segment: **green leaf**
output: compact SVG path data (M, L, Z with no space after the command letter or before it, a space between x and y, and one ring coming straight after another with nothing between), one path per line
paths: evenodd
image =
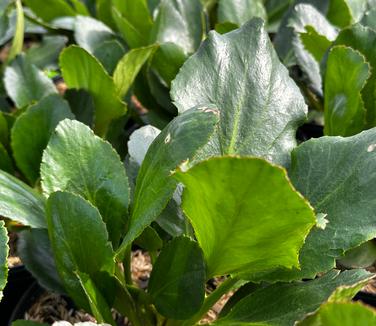
M204 29L203 24L203 9L200 0L161 0L157 10L157 14L153 28L152 27L151 38L152 42L163 43L169 42L174 43L182 48L185 54L190 54L195 52L199 46L203 38Z
M95 284L92 280L89 275L77 271L76 274L79 281L83 290L87 296L92 313L95 318L99 323L106 322L110 323L111 325L115 326L115 323L113 319L111 310L101 293L97 288Z
M365 13L367 4L367 0L329 0L329 6L328 10L327 17L332 23L339 27L343 28L348 26L359 21Z
M159 216L171 198L177 186L177 181L170 177L171 171L175 169L181 162L188 160L192 160L197 151L207 143L215 128L218 121L218 112L214 109L204 108L191 109L173 120L157 137L151 145L141 166L137 179L131 216L128 231L119 250L116 255L121 255L129 244L152 222Z
M4 146L0 142L0 170L2 170L8 173L12 174L14 173L14 169L13 165L12 160L9 155L8 152Z
M374 240L371 240L355 248L350 250L345 253L344 257L339 259L339 264L347 268L366 268L372 266L376 260L376 244Z
M304 47L304 49L308 51L314 58L320 64L328 50L331 46L332 42L328 40L325 36L321 35L311 26L306 26L305 29L308 32L300 33L300 39Z
M367 110L366 117L367 127L371 127L376 126L376 91L375 93L376 85L376 50L375 52L376 44L376 31L358 24L356 24L349 28L342 30L334 44L337 45L344 45L350 47L364 55L368 63L370 64L372 73L365 86L362 91L362 96L366 110Z
M180 237L174 239L165 246L159 256L154 266L151 274L148 288L158 311L163 315L169 318L179 320L187 319L195 314L201 307L203 303L205 295L205 284L206 278L204 257L201 249L196 242L184 237Z
M114 76L113 77L117 93L122 99L127 93L141 69L150 57L156 50L159 46L153 45L151 46L142 48L134 49L125 54L123 58L119 61L114 72Z
M53 36L45 36L43 39L41 44L37 46L33 46L26 52L26 56L27 60L36 66L40 69L48 69L52 68L54 69L58 67L57 63L60 52L62 51L69 39L65 36L61 36L55 35Z
M315 7L307 4L302 4L295 6L288 25L293 29L294 33L292 44L297 62L307 77L309 86L318 94L322 95L322 81L319 64L314 55L307 51L300 37L300 33L306 33L310 30L307 26L316 31L321 37L322 42L320 42L320 46L330 45L332 41L334 41L337 36L337 31L327 20L323 14L318 11Z
M339 258L348 250L376 237L375 203L373 194L376 190L374 167L376 154L376 129L371 129L354 136L345 138L339 137L324 137L314 140L309 140L298 147L292 154L292 164L289 174L293 184L302 195L309 200L316 212L325 214L328 221L325 229L314 228L307 238L300 255L301 270L289 271L278 270L273 274L260 279L277 280L289 280L315 277L317 273L327 271L335 267L335 259Z
M4 78L4 84L9 96L15 103L18 108L22 108L51 94L58 93L52 81L41 71L37 69L37 67L32 64L23 56L19 56L5 69Z
M150 252L154 251L155 252L159 251L163 246L163 241L155 229L151 227L147 227L135 241L134 243L141 248Z
M278 59L261 19L255 18L238 30L222 35L212 31L197 53L186 61L172 85L171 97L181 113L195 106L213 104L220 110L220 126L209 155L224 155L228 154L249 155L263 157L282 165L288 165L290 158L290 152L296 145L295 133L298 126L305 120L307 109L302 96L297 86L289 76L288 72Z
M111 74L116 66L117 63L126 52L126 48L119 41L117 37L111 29L100 21L97 20L90 17L78 16L75 21L74 32L75 39L78 45L94 56L103 64L107 71Z
M376 30L376 8L374 8L366 13L362 19L361 22L362 25L372 28L374 30Z
M177 172L176 179L184 184L185 188L183 195L183 210L190 220L195 231L196 236L204 252L207 268L208 279L214 276L233 274L240 274L246 278L248 273L269 270L278 266L293 267L299 267L298 254L308 233L316 221L312 208L294 189L290 183L285 170L279 167L271 165L264 160L252 158L239 158L224 157L213 158L198 164L186 172Z
M68 16L76 16L76 11L69 5L67 1L63 0L46 0L42 1L38 0L24 0L25 4L35 13L37 17L47 22L49 22L56 18Z
M109 143L94 135L90 128L80 122L69 120L63 120L56 129L56 133L52 136L44 153L41 166L42 188L45 194L49 195L56 191L67 191L80 195L98 208L107 227L113 246L116 248L123 233L128 214L129 190L128 181L124 167L118 155Z
M19 54L22 52L24 39L24 33L25 27L24 14L22 6L21 0L16 0L16 7L17 17L15 29L15 33L13 39L11 48L8 55L7 61L10 62Z
M65 192L55 192L49 198L47 202L47 217L49 236L59 274L68 293L74 300L77 305L84 308L89 311L90 306L76 274L78 272L84 273L93 278L100 272L108 272L110 275L114 273L115 266L111 244L108 240L108 233L98 210L83 198L73 194Z
M146 46L149 44L149 38L153 23L146 0L140 0L136 1L132 0L113 0L113 18L120 32L130 47L135 48Z
M46 228L45 213L45 202L43 197L37 192L16 178L0 170L0 215L27 226L35 228Z
M328 303L321 306L317 312L316 312L297 324L297 326L328 326L326 325L335 326L351 326L355 325L360 326L368 326L376 323L376 314L374 310L366 306L359 303L341 302L336 303Z
M68 103L56 94L44 98L36 104L30 107L22 114L18 118L14 124L12 129L11 136L12 141L11 144L15 160L18 167L27 178L31 184L35 184L39 178L40 174L40 166L44 149L45 149L52 134L59 122L67 118L73 119L74 117L70 110Z
M89 92L82 89L80 90L72 89L68 89L64 95L65 98L68 102L72 112L74 113L76 120L77 120L91 127L93 125L94 115L94 103L93 96Z
M48 324L36 322L28 320L17 320L13 322L12 322L11 326L49 326ZM60 325L63 326L67 326L65 325ZM55 325L56 326L56 322Z
M354 296L360 285L364 285L373 275L362 270L347 271L340 274L334 270L320 278L306 282L280 283L260 288L239 301L228 314L227 316L219 320L215 325L236 325L241 322L247 325L254 325L251 323L264 323L267 325L289 326L302 319L309 313L313 312L324 302L330 299L339 287L346 287L352 289L344 298L350 299ZM333 324L325 324L329 326Z
M94 128L97 134L101 135L105 134L112 120L120 117L126 113L126 105L118 97L113 79L107 73L101 64L92 56L82 48L75 46L70 46L61 53L60 60L60 65L62 70L62 74L65 81L69 88L84 89L90 92L93 97L95 106L95 124Z
M3 291L7 282L8 271L7 260L8 255L9 251L8 242L9 239L7 233L4 222L0 220L0 302L3 296Z
M64 293L65 291L57 271L55 262L47 230L43 229L32 228L18 233L17 251L22 261L22 262L43 287L59 293Z
M259 17L265 20L267 19L266 11L262 0L219 0L218 9L218 22L220 23L229 22L234 23L240 26L247 22L254 17Z
M360 53L348 47L340 46L335 46L330 50L327 62L327 66L325 78L325 94L324 98L325 108L325 120L324 133L327 135L340 136L350 136L358 133L365 129L366 117L366 112L362 98L361 92L370 76L371 67Z

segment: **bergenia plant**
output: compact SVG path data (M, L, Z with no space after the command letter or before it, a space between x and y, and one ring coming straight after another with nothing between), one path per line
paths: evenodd
M58 124L44 151L40 170L42 194L5 172L1 172L0 214L29 227L21 237L29 250L24 262L44 286L69 294L77 306L93 314L99 323L114 325L112 308L127 317L133 325L195 325L224 294L235 292L214 325L292 325L296 322L306 325L321 323L339 313L372 323L376 313L361 306L353 306L348 302L374 275L362 269L342 271L335 269L337 260L347 251L368 241L376 235L374 207L376 130L371 129L350 138L326 137L306 142L297 147L296 130L306 119L307 109L303 96L276 54L262 20L255 18L235 31L222 35L211 31L198 51L186 61L172 85L171 96L180 114L161 131L144 127L131 139L126 167L110 144L97 136L85 124L68 118ZM140 245L153 256L153 267L146 291L137 287L131 279L131 250L134 242ZM210 279L222 276L223 281L213 293L206 295L205 286Z

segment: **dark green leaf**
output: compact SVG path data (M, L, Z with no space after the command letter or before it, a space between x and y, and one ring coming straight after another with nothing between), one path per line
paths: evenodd
M161 43L171 42L181 47L186 54L194 53L199 46L202 40L204 31L203 24L203 11L200 0L161 0L157 12L152 32L151 40L154 42Z
M120 117L126 113L126 105L119 98L117 94L115 85L112 78L108 75L102 65L92 56L82 48L76 46L72 46L64 50L60 58L60 64L62 71L63 77L69 88L84 89L90 92L93 97L95 108L95 124L94 128L96 132L101 135L105 134L112 120Z
M180 163L186 160L192 160L197 151L206 144L210 137L213 133L218 121L218 112L214 109L209 109L204 107L190 110L176 118L162 131L151 145L140 169L137 180L131 217L127 234L117 255L121 255L129 244L152 222L158 217L171 198L177 186L177 181L170 177L171 171L175 169Z
M277 163L288 166L290 158L290 152L296 145L295 133L298 126L305 120L307 109L300 91L288 74L286 68L280 63L267 34L262 19L255 18L238 30L222 35L212 32L196 54L186 61L172 85L172 97L180 113L194 106L213 104L220 110L220 127L213 145L210 151L210 155L221 155L231 154L260 156Z
M284 169L270 164L262 159L221 157L223 158L213 158L198 164L186 172L177 172L175 176L177 180L183 183L185 187L183 198L183 210L190 220L195 231L196 236L204 252L207 268L208 279L215 276L231 274L240 274L246 278L248 273L269 270L278 266L284 266L288 268L299 266L298 254L308 233L316 221L312 208L292 186Z
M18 108L21 108L41 99L46 96L51 94L58 93L52 81L41 71L37 69L37 67L32 64L23 56L19 56L5 69L4 80L5 87L9 96L15 103Z
M148 8L147 0L113 0L113 17L119 31L131 48L136 48L148 45L149 43L149 38L153 23Z
M68 191L82 196L98 208L107 227L113 245L116 248L123 233L128 214L129 190L128 182L124 167L117 154L110 144L96 136L87 126L79 122L70 120L64 120L59 124L44 153L41 166L42 186L45 194L49 195L56 191Z
M73 194L64 192L55 192L49 198L47 204L47 218L49 234L57 268L64 285L68 293L75 301L78 306L82 307L89 311L90 307L85 293L81 287L81 283L78 279L76 273L81 272L93 277L100 272L108 272L110 275L114 273L115 265L113 257L113 253L106 229L98 210L83 198Z
M334 45L344 45L350 47L364 55L368 63L370 64L372 73L365 86L362 91L362 96L367 113L366 117L367 119L367 126L370 127L376 126L376 91L375 93L376 85L376 30L357 24L349 28L342 30L337 39Z
M370 76L371 67L366 61L364 56L350 48L342 46L336 46L331 49L328 58L325 79L325 94L324 98L325 108L325 119L324 134L334 136L350 136L358 133L366 128L366 112L362 98L361 92Z
M22 114L18 118L14 124L11 133L11 144L15 160L18 167L27 178L31 184L35 184L39 178L40 174L40 166L44 149L45 149L52 134L59 122L67 118L73 119L74 117L70 110L68 103L62 99L59 95L51 95L44 98L36 104L30 107Z
M13 322L11 326L50 326L47 324L41 323L28 320L17 320ZM64 326L66 326L65 324Z
M359 303L341 302L336 303L328 303L321 306L318 311L311 315L301 322L298 323L297 326L353 326L365 326L376 325L376 314L374 310L366 306Z
M262 0L219 0L218 9L218 20L220 23L227 22L235 23L239 26L247 22L254 17L258 17L262 18L266 21L267 16L265 8Z
M204 257L201 249L196 242L184 237L180 237L173 240L164 247L157 260L153 268L150 278L149 287L149 291L159 312L166 317L178 320L187 319L196 313L201 307L203 303L205 295L205 284L206 278Z
M374 30L376 30L376 8L374 8L366 13L362 19L361 22L362 25L372 28Z
M163 245L163 241L162 240L156 231L151 227L147 227L135 241L134 243L143 249L149 251L149 252L153 251L157 251L161 249Z
M27 226L35 228L46 228L45 213L45 205L44 198L37 192L16 178L0 170L0 215Z
M93 125L94 115L94 103L93 96L89 92L82 89L80 90L73 89L69 89L64 93L65 98L68 102L71 109L75 116L78 121L82 122L91 127Z
M8 173L12 174L14 173L14 169L13 165L12 160L9 155L8 152L4 146L0 142L0 170L2 170Z
M339 271L332 271L320 278L306 282L280 283L265 287L261 287L237 303L227 316L219 320L215 325L236 325L241 322L245 324L260 323L267 325L289 326L302 319L309 313L313 312L324 302L341 293L342 298L351 299L356 293L373 275L362 270L355 270L353 271L347 271L339 274ZM341 287L347 288L348 292L342 294Z
M17 243L17 251L21 258L22 262L38 281L42 286L50 290L60 293L64 293L65 291L60 278L57 272L56 266L47 230L45 229L41 229L31 228L31 229L23 231L19 234L19 239Z
M374 240L371 240L357 247L346 252L344 257L339 260L339 264L347 268L366 268L371 266L376 260L376 244Z

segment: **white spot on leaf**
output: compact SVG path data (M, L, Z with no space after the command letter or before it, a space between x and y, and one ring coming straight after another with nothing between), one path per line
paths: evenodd
M373 144L369 145L369 146L367 150L367 152L373 152L376 148L376 144Z
M171 134L169 133L166 137L164 141L165 144L169 143L171 140Z

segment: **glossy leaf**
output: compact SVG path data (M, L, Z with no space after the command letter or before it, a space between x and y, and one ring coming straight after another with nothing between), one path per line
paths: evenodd
M8 255L9 251L8 242L8 238L7 231L4 225L4 221L0 221L0 302L3 296L3 291L7 282L8 271L7 260Z
M310 313L314 312L324 302L331 299L338 291L342 293L341 299L351 299L356 293L373 275L362 270L347 271L340 274L334 270L319 278L311 281L304 281L289 283L280 283L259 288L238 302L228 314L214 325L235 325L240 322L251 325L254 323L263 323L267 325L289 326L300 320ZM343 294L341 287L345 288L349 291Z
M124 167L118 155L109 143L94 135L92 131L85 125L79 122L70 120L64 120L58 126L55 133L51 138L43 155L41 168L42 184L42 189L47 196L56 191L65 191L72 192L83 197L98 208L107 227L112 243L116 247L123 232L128 213L129 187Z
M17 243L17 251L23 263L27 268L43 287L59 293L64 293L65 291L57 271L55 262L47 230L43 229L31 228L31 229L20 232L18 236L19 236Z
M66 290L79 306L89 310L90 305L78 279L76 273L81 272L93 277L100 272L107 272L112 275L115 267L112 248L108 238L108 233L98 210L83 198L73 194L64 192L56 192L49 197L47 204L47 214L48 230L57 268Z
M371 239L376 236L375 209L375 203L373 199L375 180L374 168L376 151L376 129L372 129L348 138L334 137L324 137L306 142L299 146L292 154L292 164L289 175L294 185L301 194L310 201L316 212L326 214L327 225L324 229L316 228L309 234L300 254L301 270L290 272L277 271L267 279L289 280L315 277L317 273L327 271L335 267L335 259L340 257L347 251Z
M312 208L294 189L290 183L285 172L282 168L271 165L264 160L252 158L239 158L223 157L210 159L195 166L186 172L179 172L174 176L186 186L183 195L183 210L190 220L195 231L196 236L204 252L207 268L208 278L215 276L231 274L242 274L242 277L247 277L247 273L269 270L278 266L284 266L288 268L299 266L298 253L308 233L316 221Z
M308 32L307 26L311 26L318 34L330 41L334 41L337 35L336 29L326 20L325 16L314 7L307 4L302 4L295 6L288 25L293 29L295 35L294 35L292 43L295 56L300 67L308 78L309 85L317 94L322 94L322 81L319 63L311 53L306 50L298 34ZM324 40L321 44L329 43Z
M151 33L151 41L159 43L164 43L169 42L174 43L179 46L184 50L185 54L189 54L195 52L202 40L204 31L202 18L203 12L200 0L161 0L157 10L157 15Z
M22 108L51 94L58 93L53 83L42 71L38 70L36 66L32 65L24 56L18 56L6 69L4 75L4 84L8 94L15 103L18 108Z
M335 45L344 45L350 47L364 55L364 56L371 67L371 75L362 91L362 96L366 110L367 127L371 127L376 126L376 91L375 93L376 85L376 51L374 50L376 46L376 31L358 24L356 24L349 28L342 30L335 42Z
M305 120L307 109L302 96L298 88L289 76L285 67L280 63L267 34L262 19L255 18L239 29L224 35L220 35L212 31L197 53L188 59L172 84L171 95L180 113L194 106L213 104L220 110L220 127L211 150L211 155L224 155L228 154L249 155L263 157L282 165L288 165L291 150L296 146L295 133L298 126Z
M376 260L376 244L374 240L371 240L361 245L346 252L344 256L338 261L340 265L349 268L366 268L372 266Z
M142 48L134 49L125 54L123 58L119 61L114 72L114 81L117 93L120 98L124 97L133 83L138 74L144 65L157 48L157 46L153 45L148 47Z
M36 104L28 108L23 114L19 116L13 126L11 135L12 141L11 143L14 157L17 165L27 178L31 184L35 184L39 177L40 173L40 165L44 149L45 149L52 134L59 122L67 118L73 119L74 117L70 110L69 105L58 95L51 95L44 98Z
M219 0L218 9L218 20L220 23L227 22L235 23L239 26L247 22L254 17L258 17L262 18L266 21L267 16L263 1L261 0Z
M96 132L101 135L105 135L111 121L124 115L126 111L125 103L122 102L117 95L116 88L112 78L106 72L102 65L91 55L82 48L75 46L71 46L63 51L60 57L60 64L62 71L63 77L69 88L84 89L90 92L93 97L95 108L95 124L94 128Z
M153 24L148 7L147 0L140 0L136 1L132 0L113 0L113 17L119 31L131 48L136 48L145 46L149 44L149 37Z
M35 228L46 228L45 213L44 205L45 206L44 198L36 191L28 186L23 182L12 176L0 170L0 215L27 226Z
M180 237L174 239L164 247L153 267L148 288L158 311L163 315L169 318L180 320L187 319L196 313L201 307L203 303L205 295L205 284L206 278L204 257L201 249L196 242L184 237Z
M327 65L325 81L325 120L324 133L327 135L333 135L350 136L358 133L365 129L366 117L366 112L362 98L361 92L370 76L370 66L362 55L358 52L346 47L340 46L336 46L331 49L327 61Z
M362 19L361 22L362 25L369 27L375 30L376 30L376 8L373 9L367 12L366 13Z
M60 17L69 16L75 16L76 14L75 10L69 5L67 1L63 0L46 0L42 1L38 0L24 0L25 3L38 17L47 22L49 22L56 18Z
M171 198L177 186L177 181L170 177L171 171L175 169L181 162L188 160L192 160L197 151L207 143L215 128L218 121L218 111L204 107L190 110L176 118L160 133L151 145L141 166L137 179L134 199L128 231L117 254L121 255L129 244L152 222L158 217Z

